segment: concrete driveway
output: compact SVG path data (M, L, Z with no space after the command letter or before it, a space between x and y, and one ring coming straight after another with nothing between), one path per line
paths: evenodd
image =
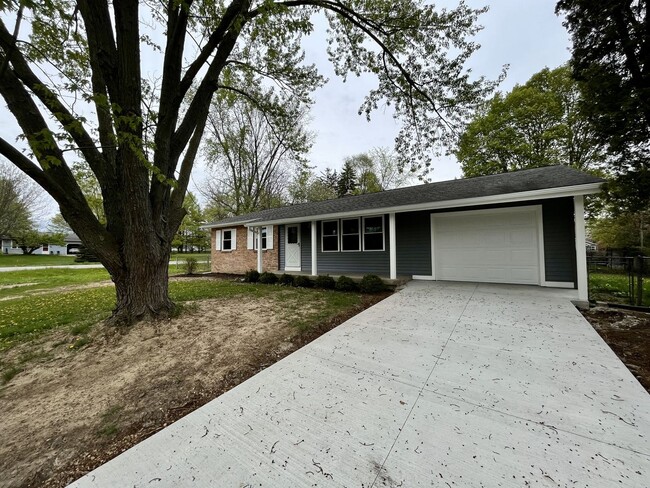
M410 282L405 289L364 312L74 483L75 487L133 486L140 487L210 486L229 487L411 487L418 486L462 487L533 486L589 487L650 486L650 397L569 301L574 291L519 286L460 283Z

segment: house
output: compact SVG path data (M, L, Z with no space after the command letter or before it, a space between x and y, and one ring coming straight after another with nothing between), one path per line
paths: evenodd
M70 233L65 237L63 246L56 244L46 243L36 250L31 254L38 255L76 255L81 244L80 240L74 233ZM0 238L0 252L3 254L23 254L22 250L10 236L4 236Z
M310 274L375 274L392 279L402 275L417 279L523 284L578 289L579 300L587 300L587 280L584 211L584 195L598 192L604 180L565 166L551 166L502 174L432 183L375 193L271 209L229 218L203 226L211 232L213 273L243 273L252 267L260 271L299 272Z

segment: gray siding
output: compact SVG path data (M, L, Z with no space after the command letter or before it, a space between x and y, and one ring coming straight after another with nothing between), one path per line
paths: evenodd
M303 272L311 272L311 222L301 223L300 231L301 239L301 268Z
M388 217L384 214L384 251L330 252L323 253L321 250L320 239L322 229L320 223L318 225L318 237L319 243L317 257L319 274L329 273L336 274L373 274L389 276L389 246L388 223Z
M280 271L285 269L285 225L277 225L278 237L279 259L278 263Z
M562 198L543 201L543 219L546 281L577 283L576 274L575 237L573 198Z
M432 272L431 257L431 224L430 211L400 213L396 215L396 237L397 275L419 275L430 276Z
M576 267L573 204L573 198L562 198L495 205L441 210L441 212L524 206L523 205L542 205L546 281L567 282L576 283ZM397 239L397 275L431 275L430 228L430 214L437 211L422 211L418 212L397 213L396 217ZM385 250L374 252L342 252L322 253L320 245L321 225L318 221L318 274L374 274L389 276L389 251L388 216L384 215ZM311 224L305 221L301 226L301 264L303 272L311 272ZM279 226L280 250L280 270L285 268L285 226Z

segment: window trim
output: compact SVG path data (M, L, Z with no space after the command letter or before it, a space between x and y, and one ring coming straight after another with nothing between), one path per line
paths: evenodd
M236 237L234 237L234 236L236 232L236 228L230 228L226 229L222 229L221 232L221 236L220 251L223 252L231 252L235 250L236 250ZM231 232L231 236L229 240L231 244L231 245L230 249L224 249L225 233L226 232ZM234 242L235 246L233 248L233 244Z
M329 253L340 252L341 247L340 238L340 219L333 220L325 220L321 221L321 252L325 253ZM337 242L337 250L325 250L323 245L325 237L337 237L336 243ZM334 235L329 234L326 236L324 233L324 223L336 222L336 234Z
M340 218L340 231L339 233L340 237L340 252L362 252L362 229L361 227L362 223L360 217L353 217L351 218ZM343 229L343 221L350 221L352 220L356 220L358 225L358 233L356 234L344 234ZM352 236L357 235L358 237L358 248L346 250L343 245L343 240L344 236Z
M385 217L382 213L378 215L374 215L364 216L362 222L363 226L361 230L363 235L363 252L384 252L386 249L386 228ZM365 230L366 228L365 223L367 218L381 218L382 225L382 229L381 233L382 237L382 249L366 249L366 240L365 238L366 234ZM371 235L381 234L378 232L367 233Z
M267 226L261 226L259 232L260 236L252 227L250 230L253 234L253 250L256 251L258 250L258 241L262 241L262 251L268 250L268 233ZM266 239L266 245L263 243Z

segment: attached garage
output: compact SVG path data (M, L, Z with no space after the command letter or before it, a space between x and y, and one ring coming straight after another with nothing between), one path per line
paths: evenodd
M515 208L431 214L433 271L435 279L441 280L526 284L540 284L543 273L543 251L541 206L528 206Z

